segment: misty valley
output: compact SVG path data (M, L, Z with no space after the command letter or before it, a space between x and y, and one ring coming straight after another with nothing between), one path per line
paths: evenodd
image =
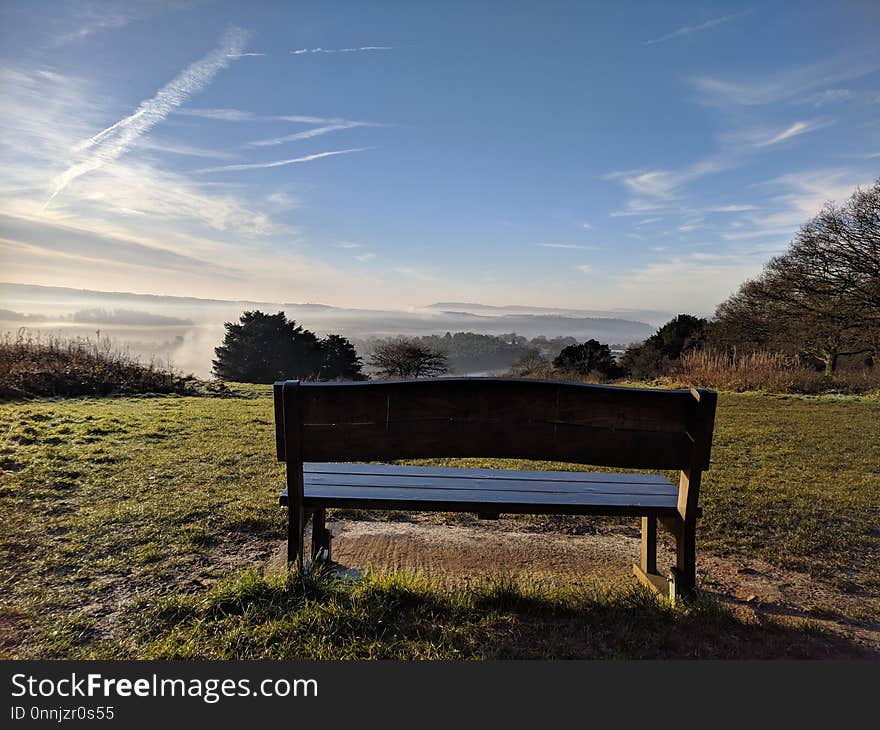
M146 361L153 361L201 378L210 378L214 349L223 340L224 322L237 320L243 310L284 311L288 318L319 334L338 333L350 339L364 359L376 341L403 335L430 338L428 343L446 352L452 374L475 375L506 371L529 350L536 349L546 357L555 357L563 347L592 338L608 344L616 351L649 336L670 313L646 310L578 310L520 306L494 307L471 303L444 302L404 311L390 311L333 307L328 305L216 300L109 292L0 283L0 332L12 337L24 327L33 336L61 335L65 337L107 338L116 346ZM467 332L484 337L461 336Z

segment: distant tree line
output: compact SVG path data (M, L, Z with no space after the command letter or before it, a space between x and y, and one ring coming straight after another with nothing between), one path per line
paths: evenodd
M530 339L515 333L492 335L469 332L447 332L443 335L432 335L404 338L407 342L416 343L433 351L444 355L448 372L462 374L481 372L505 372L520 360L530 357L538 358L542 362L547 363L559 354L565 347L579 343L573 336L550 338L540 336ZM389 343L397 342L402 338L362 340L356 343L362 352L375 352Z
M368 364L377 376L408 378L509 369L512 374L611 379L627 376L642 379L671 374L689 353L776 353L833 377L843 360L860 367L873 367L880 351L880 179L870 189L857 189L843 205L827 204L820 213L801 228L785 253L770 260L758 277L747 282L717 308L711 320L680 313L643 342L630 345L618 359L610 346L591 339L581 343L571 337L528 339L513 333L498 336L463 332L359 342L369 354ZM263 383L290 378L321 380L365 380L364 363L353 342L335 333L320 338L280 313L272 315L254 311L244 313L238 323L226 323L224 343L215 349L214 374L221 379Z

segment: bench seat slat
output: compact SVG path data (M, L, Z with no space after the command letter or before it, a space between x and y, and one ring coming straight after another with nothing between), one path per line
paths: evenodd
M570 482L581 483L586 482L633 483L656 484L677 488L664 477L657 474L626 472L602 472L547 470L531 470L420 466L362 463L332 463L308 462L303 465L304 474L357 474L423 477L432 476L448 476L456 478L467 478L492 479L524 481L529 480Z
M676 496L678 490L672 485L635 483L538 481L534 479L526 480L489 478L483 479L471 477L458 478L450 476L435 477L425 476L414 478L407 475L325 474L310 473L305 477L306 493L312 487L320 490L335 486L346 486L368 488L402 488L426 490L440 490L447 489L481 491L510 491L521 493L602 494L652 494L660 496Z
M674 512L677 504L677 488L663 477L658 475L575 472L468 469L360 464L306 464L304 471L304 507L348 507L450 511L593 514L662 514ZM281 504L286 504L286 490L281 497Z

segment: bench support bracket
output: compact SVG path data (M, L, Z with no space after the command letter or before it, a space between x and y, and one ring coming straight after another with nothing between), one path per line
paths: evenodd
M676 564L672 567L668 578L658 573L656 544L657 528L657 517L642 517L642 527L641 558L640 563L633 566L634 575L645 585L654 592L673 601L691 596L696 586L696 573L695 569L696 555L696 520L685 520L675 517L661 517L660 523L674 535L676 543Z
M658 573L657 564L657 518L653 516L642 517L641 526L642 530L640 563L633 565L633 573L641 582L656 594L666 597L670 597L670 585L667 579Z

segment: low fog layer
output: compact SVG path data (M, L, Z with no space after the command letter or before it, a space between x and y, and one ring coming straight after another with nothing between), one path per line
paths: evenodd
M591 338L610 344L625 345L651 335L657 324L669 318L669 313L640 310L609 311L560 309L521 306L495 307L473 303L437 303L412 311L390 311L338 308L327 305L213 300L103 292L14 284L0 284L0 332L12 334L24 326L31 332L79 337L110 337L119 348L128 350L145 360L154 359L200 377L209 377L214 348L223 340L224 322L237 320L243 310L256 309L272 313L282 310L298 323L320 335L337 333L356 341L363 356L370 339L405 335L418 336L463 331L495 335L514 333L529 338L571 336L581 341Z

